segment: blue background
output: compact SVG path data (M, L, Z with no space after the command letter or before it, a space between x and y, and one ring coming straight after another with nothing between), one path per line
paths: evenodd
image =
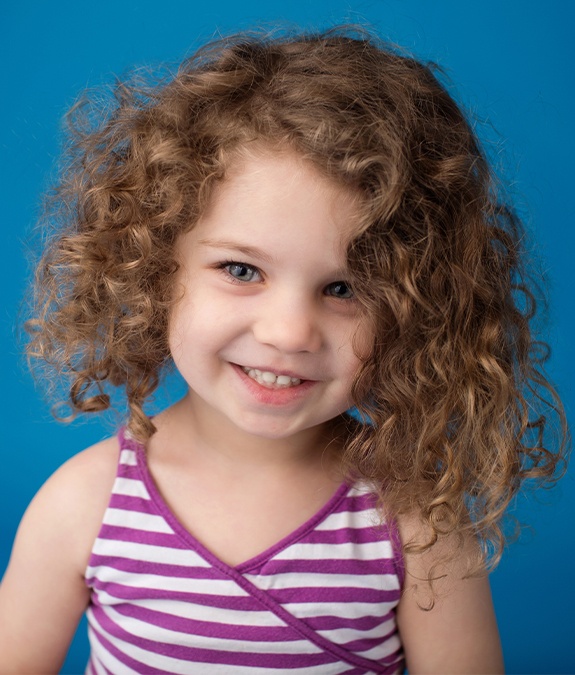
M16 339L19 307L29 272L24 249L39 209L39 200L57 156L61 117L82 88L110 81L131 66L176 62L213 35L280 21L315 29L342 22L370 23L380 34L445 67L456 86L457 98L489 123L481 133L511 185L550 283L551 304L547 335L554 351L549 367L569 410L573 412L573 361L569 349L573 335L573 193L574 49L575 4L569 0L484 0L472 3L459 0L406 0L306 2L196 2L189 0L119 0L35 2L4 2L0 10L0 61L2 65L1 154L0 173L2 243L0 335L0 360L3 440L0 451L0 572L5 568L16 527L29 500L52 471L75 452L110 434L115 420L89 420L62 427L51 419L48 406L26 371ZM521 499L516 511L534 527L509 549L491 581L509 673L574 673L575 665L573 649L575 594L575 486L573 469L553 491ZM76 674L84 669L87 650L85 635L77 636L63 671Z

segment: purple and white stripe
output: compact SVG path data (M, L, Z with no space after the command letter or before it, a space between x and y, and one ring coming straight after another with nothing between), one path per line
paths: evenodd
M404 663L395 618L403 574L396 531L380 521L371 492L359 486L342 486L329 502L310 520L272 548L237 567L229 567L204 548L175 518L157 491L147 469L144 450L138 443L120 434L121 451L117 477L99 536L95 542L85 576L92 593L88 615L91 656L86 672L90 675L164 673L213 675L282 672L294 675L323 675L403 672Z

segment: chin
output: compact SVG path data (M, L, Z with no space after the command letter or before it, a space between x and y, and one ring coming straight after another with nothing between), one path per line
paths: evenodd
M312 434L321 428L326 426L340 415L336 414L335 416L304 423L294 423L293 421L277 419L276 420L259 418L252 421L245 418L236 421L236 427L244 433L257 438L272 440L284 440L308 433Z

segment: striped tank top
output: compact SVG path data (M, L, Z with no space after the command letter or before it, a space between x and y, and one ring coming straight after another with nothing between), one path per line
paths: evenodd
M262 554L232 568L213 555L180 524L160 495L147 468L144 447L120 433L120 460L111 498L85 574L92 595L87 613L91 651L87 675L161 674L254 675L279 672L294 675L403 673L404 663L395 617L404 577L397 531L379 518L372 493L360 485L342 485L325 506L303 525Z

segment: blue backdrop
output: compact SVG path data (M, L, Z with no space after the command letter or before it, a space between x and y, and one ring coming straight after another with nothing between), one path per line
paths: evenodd
M548 335L554 352L549 367L569 410L573 411L573 360L568 348L573 336L573 176L574 46L575 4L568 0L485 0L468 3L457 0L349 0L270 2L255 0L207 3L190 0L101 0L89 3L61 0L55 3L26 1L4 3L0 9L0 56L2 80L0 184L3 260L0 270L3 305L0 315L0 360L3 433L0 473L1 526L0 533L0 574L6 565L15 529L30 498L53 470L75 452L111 433L111 421L91 420L65 427L55 423L25 368L15 336L19 307L29 271L23 246L37 215L41 190L46 186L57 154L61 116L82 88L110 81L131 66L176 62L213 35L280 21L315 29L342 22L363 22L424 58L432 58L447 70L456 85L457 97L488 122L484 135L512 185L549 279L551 300ZM517 513L534 527L508 550L492 580L508 673L574 673L575 665L573 649L575 593L574 574L575 472L571 470L556 490L520 500ZM86 663L87 642L80 630L62 672L79 673Z

